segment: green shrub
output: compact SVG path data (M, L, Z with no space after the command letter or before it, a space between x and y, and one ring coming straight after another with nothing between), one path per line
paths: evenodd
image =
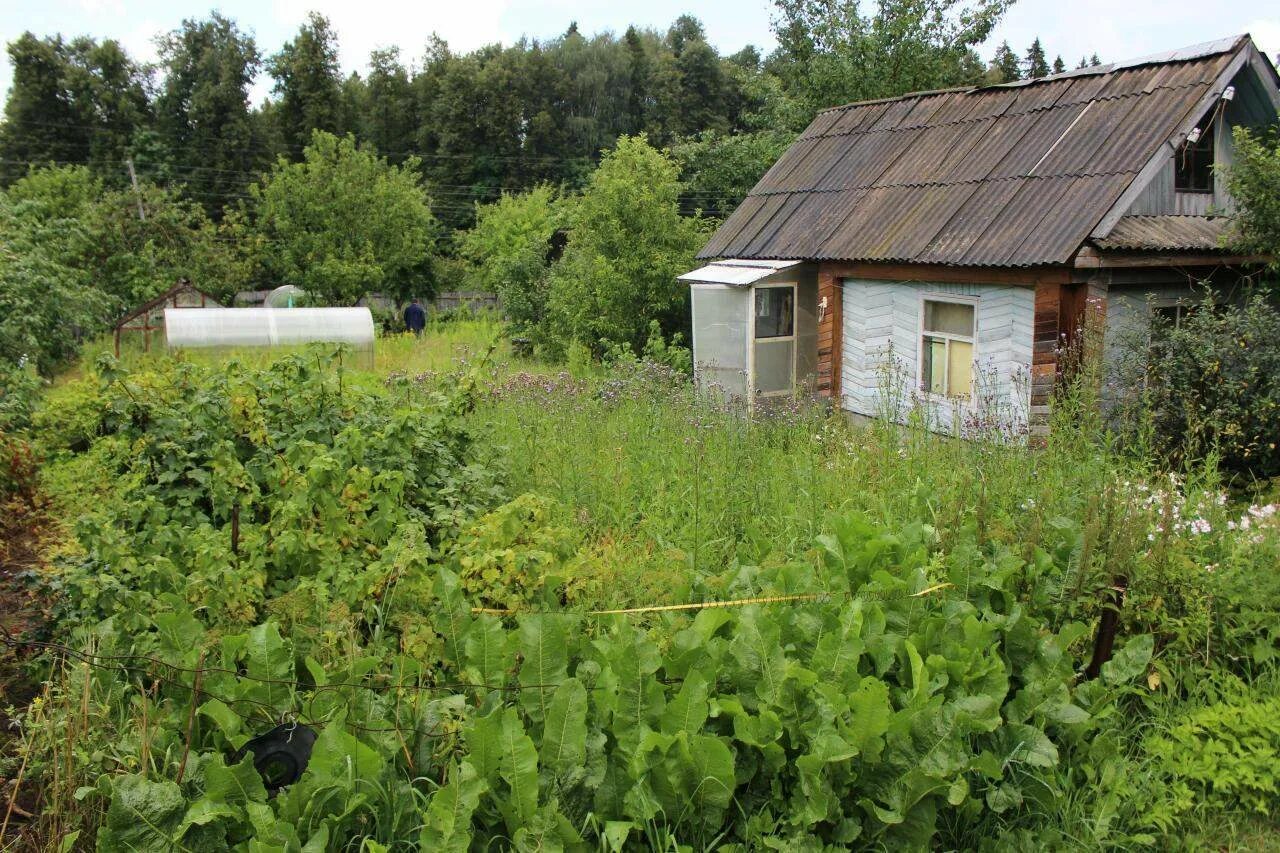
M348 602L356 612L375 605L405 563L423 560L431 548L500 496L491 471L478 461L472 435L460 417L468 399L465 387L448 397L433 393L403 407L394 395L360 390L334 368L339 356L315 347L306 354L282 358L263 370L232 363L218 369L165 360L148 372L130 373L104 358L92 409L96 425L87 453L108 469L109 493L75 523L84 555L58 578L65 620L88 624L115 616L114 629L144 637L153 612L171 608L171 597L192 605L205 625L244 626L259 620L265 602L300 587L317 586L329 600Z
M1228 238L1231 246L1242 254L1259 254L1271 256L1273 267L1280 262L1280 182L1280 136L1274 127L1260 134L1245 127L1237 127L1233 129L1234 162L1227 172L1228 187L1232 197L1240 203L1233 222L1233 229Z
M27 429L31 424L42 383L33 370L26 366L19 366L0 360L0 433L11 433Z
M574 552L578 538L570 529L554 523L552 501L526 493L482 516L464 531L449 553L449 565L458 573L462 589L477 606L496 608L515 609L553 592L564 582L563 569L565 562Z
M1224 469L1264 478L1280 475L1280 436L1275 428L1280 415L1280 312L1269 294L1257 293L1244 304L1204 304L1189 312L1180 324L1158 327L1153 337L1150 363L1148 404L1156 434L1164 447L1198 458L1214 449Z
M498 294L513 334L519 337L535 334L545 319L548 284L547 278L554 235L566 223L569 206L567 201L558 197L553 187L542 185L521 194L504 194L498 201L477 207L477 218L474 227L459 238L459 253L472 263L470 278L480 290Z
M1181 818L1194 811L1252 811L1265 815L1272 814L1280 797L1280 698L1273 697L1265 699L1245 699L1216 703L1193 712L1148 736L1143 743L1147 757L1159 775L1158 797L1151 806L1150 823L1167 832Z
M624 344L639 352L648 336L650 320L657 320L665 335L688 329L688 291L675 277L691 268L696 251L706 238L706 224L697 218L681 216L678 168L667 156L651 147L643 136L621 138L614 149L606 153L573 211L572 229L563 255L551 268L547 305L548 346L562 352L573 340L593 348L598 356L601 340Z

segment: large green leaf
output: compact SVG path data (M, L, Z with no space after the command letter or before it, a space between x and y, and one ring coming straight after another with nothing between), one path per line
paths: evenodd
M254 766L252 756L247 755L240 763L227 767L219 756L204 766L204 795L212 801L242 805L252 802L267 802L267 792L260 775Z
M1101 669L1101 676L1106 683L1115 685L1130 682L1146 672L1154 650L1154 641L1152 635L1146 634L1131 638L1125 644Z
M659 668L661 661L657 648L641 631L626 624L610 637L606 649L606 661L614 682L613 695L605 698L612 706L612 733L624 751L635 751L646 730L655 723L663 704L663 690L652 676Z
M111 782L111 798L104 824L98 833L98 849L105 851L123 850L144 852L167 853L175 848L180 837L179 828L186 811L187 803L179 786L171 781L153 781L136 774L116 776Z
M448 783L433 794L424 815L424 823L419 842L421 850L442 851L446 853L465 853L470 848L472 837L472 817L487 786L470 762L464 761L451 770Z
M780 640L780 630L777 622L772 619L759 606L751 606L744 609L740 615L731 645L731 649L745 674L749 674L755 684L754 692L763 701L771 705L778 705L782 697L783 684L787 674L787 662Z
M355 780L376 780L380 775L385 763L383 758L373 749L342 729L339 724L329 724L323 729L315 741L305 775L318 783L335 783L348 786L353 785Z
M857 690L849 696L851 718L851 729L845 736L870 762L878 759L894 713L890 702L888 686L877 678L867 676L862 679Z
M491 785L496 784L501 760L501 735L505 709L498 707L485 716L478 716L472 719L463 732L469 751L470 762L481 778Z
M568 632L572 617L562 614L536 614L521 617L519 621L519 648L522 660L519 676L521 706L533 721L540 723L545 720L552 694L567 675L568 659Z
M541 766L570 784L585 773L585 763L587 752L587 731L586 722L588 707L586 687L576 678L569 678L558 687L552 697L544 727L542 742L539 751Z
M716 811L728 808L736 786L732 753L721 739L705 735L690 735L680 738L677 742L683 757L691 769L690 781L691 785L690 798L696 814L704 821L711 823L718 822L719 816Z
M695 734L700 731L708 716L708 680L699 672L695 670L688 674L675 698L671 700L663 711L661 723L662 731L669 734L684 732Z
M811 666L825 682L844 684L850 679L856 679L858 664L864 648L864 644L861 635L864 623L863 604L862 600L855 600L840 609L837 627L825 633L819 641L814 653Z
M509 786L511 808L506 811L509 831L515 832L517 828L531 824L537 811L538 789L538 756L532 740L526 735L515 709L510 708L505 711L500 737L500 774Z
M474 620L467 632L464 644L469 677L492 689L504 685L513 664L508 633L502 627L501 620L491 614L483 614Z

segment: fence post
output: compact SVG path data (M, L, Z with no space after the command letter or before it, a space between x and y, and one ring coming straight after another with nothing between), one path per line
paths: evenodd
M1096 679L1100 673L1101 666L1111 659L1118 626L1119 615L1124 603L1127 586L1127 577L1117 577L1114 581L1109 598L1100 617L1096 634L1092 658L1085 672L1086 679Z

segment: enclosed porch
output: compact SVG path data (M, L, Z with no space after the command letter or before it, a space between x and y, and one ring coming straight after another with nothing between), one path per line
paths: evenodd
M695 380L701 390L731 401L742 401L751 409L775 399L791 397L812 388L817 362L817 326L820 309L817 296L816 266L798 261L730 260L718 261L678 277L690 286Z

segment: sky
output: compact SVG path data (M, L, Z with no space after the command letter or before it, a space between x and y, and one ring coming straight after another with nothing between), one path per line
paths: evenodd
M766 0L418 0L227 0L213 3L176 0L0 0L0 40L7 44L27 29L39 35L88 35L118 39L137 60L156 60L155 35L178 27L183 18L204 16L214 7L253 34L263 55L271 54L293 35L309 10L319 11L331 20L340 38L340 57L344 70L363 72L371 49L398 45L406 61L416 61L432 31L442 35L455 50L467 50L496 41L509 43L525 36L542 39L559 35L575 20L581 32L624 31L629 24L664 29L679 15L690 11L702 20L712 44L726 54L751 43L767 52L774 44L770 28L772 4ZM1249 31L1273 60L1280 51L1280 4L1273 0L1229 0L1207 6L1200 0L1017 0L981 53L987 59L1001 40L1007 40L1019 55L1039 35L1050 59L1059 53L1071 67L1083 56L1095 53L1105 62L1132 58ZM12 73L6 55L0 65L0 93L7 95ZM251 93L256 103L269 93L271 81L263 74Z

